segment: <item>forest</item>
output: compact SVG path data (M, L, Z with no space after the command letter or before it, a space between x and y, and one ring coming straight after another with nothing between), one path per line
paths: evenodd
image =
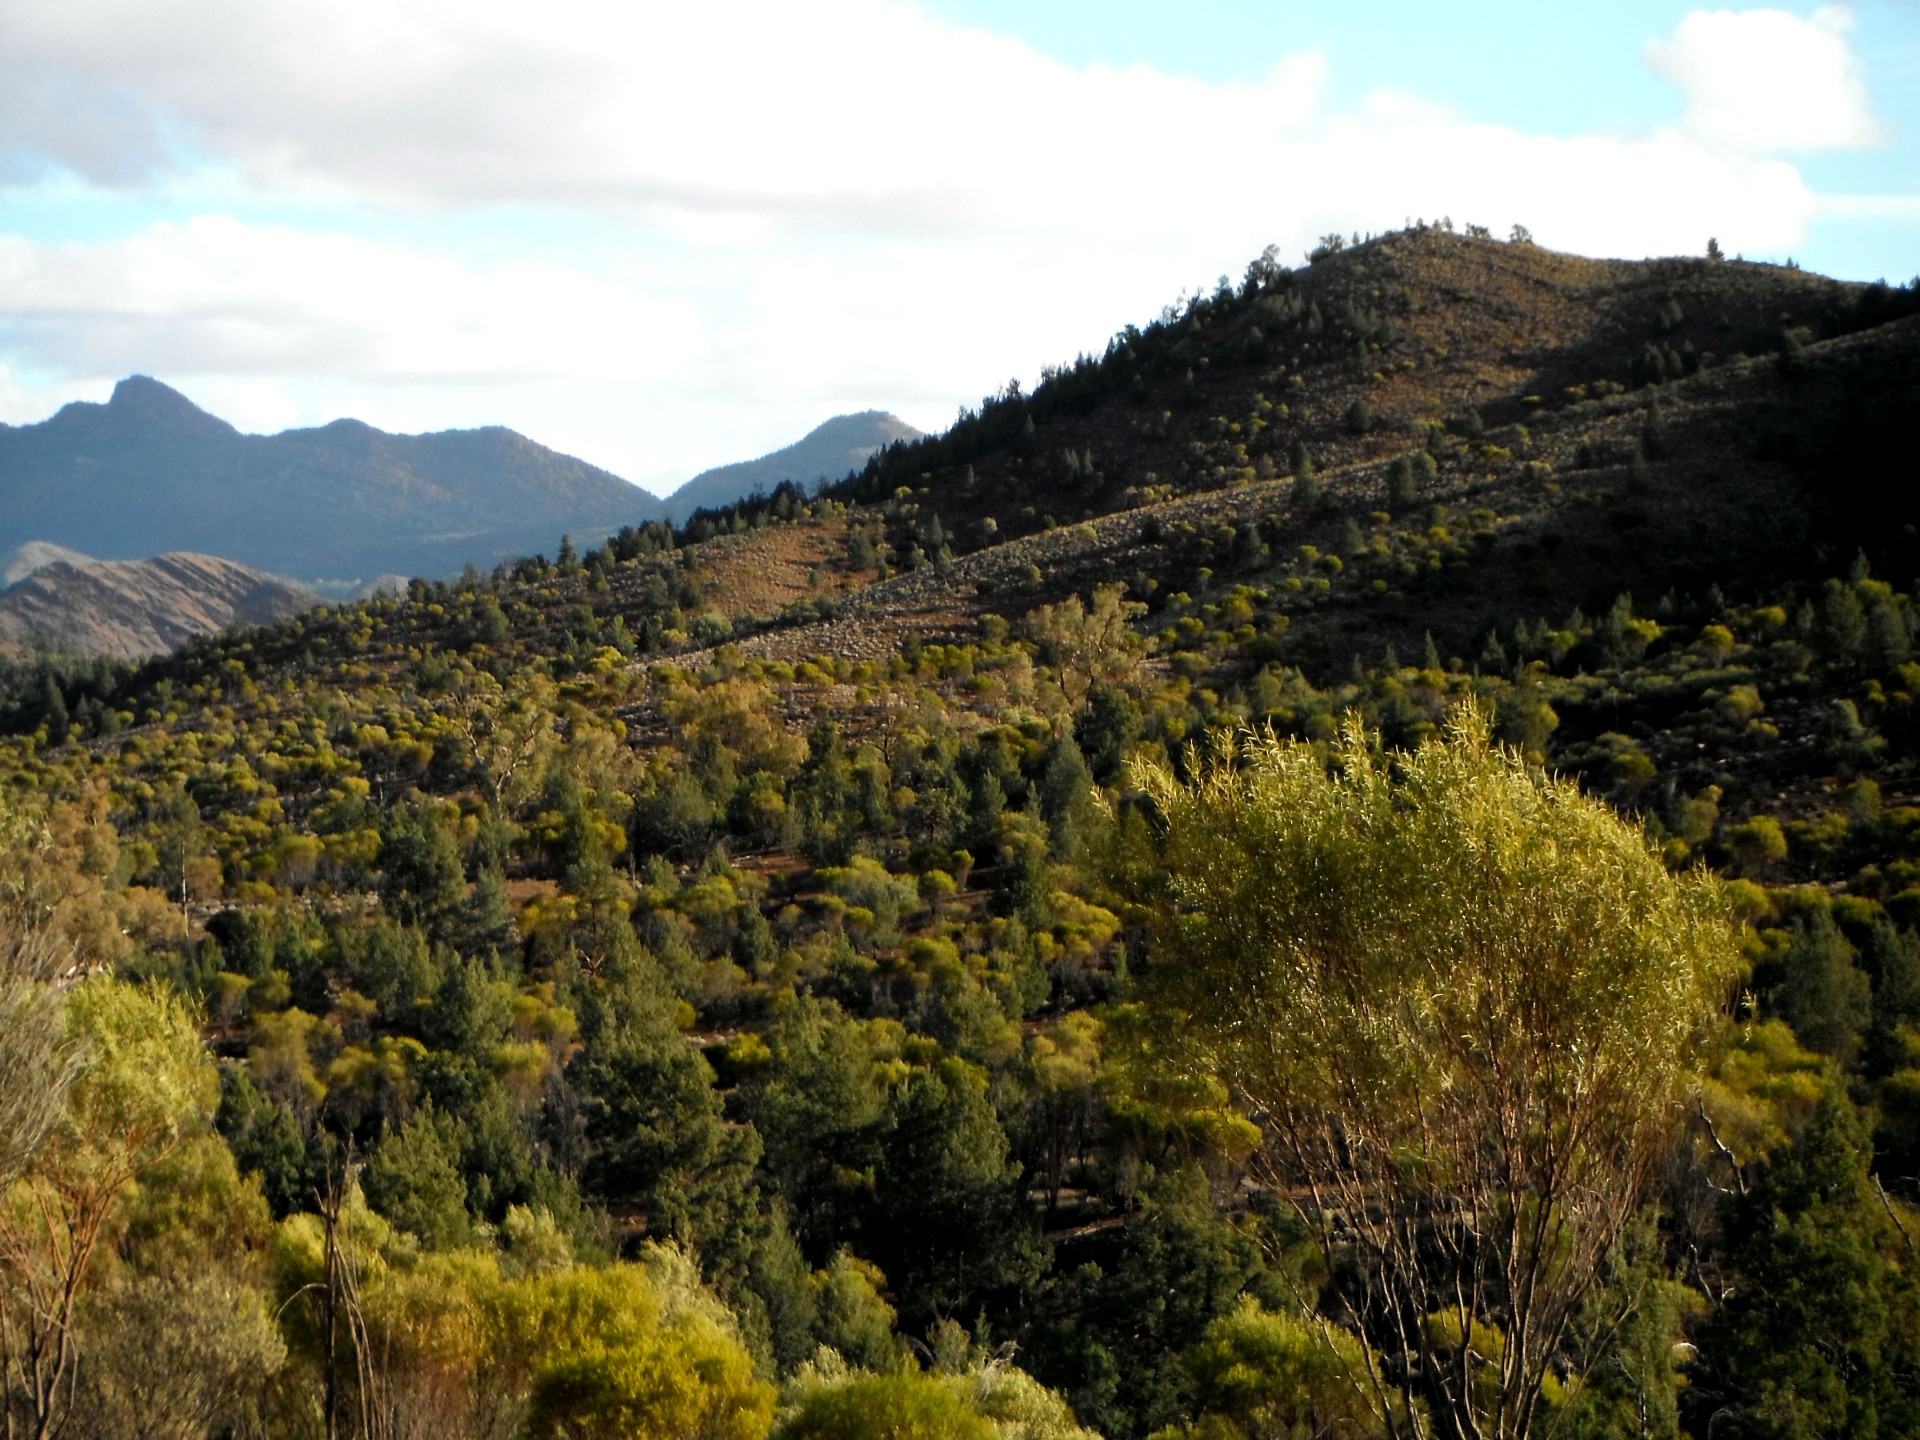
M1724 260L1594 263L1425 225L1285 268L1269 254L1223 285L813 495L790 486L721 510L200 641L139 665L34 655L0 665L0 1355L7 1436L713 1437L717 1440L1290 1440L1297 1437L1920 1436L1920 636L1913 528L1862 447L1902 422L1920 382L1920 294Z

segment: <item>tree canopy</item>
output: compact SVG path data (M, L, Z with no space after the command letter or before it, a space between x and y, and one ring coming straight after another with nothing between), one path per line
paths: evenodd
M1426 1429L1417 1405L1396 1414L1388 1393L1397 1389L1468 1434L1524 1435L1540 1404L1568 1324L1664 1154L1741 961L1726 906L1712 878L1670 873L1642 835L1606 807L1490 743L1486 717L1467 706L1441 737L1409 753L1385 753L1359 723L1349 721L1330 750L1257 732L1228 744L1184 781L1167 765L1139 764L1132 777L1158 812L1128 873L1155 921L1154 989L1182 1064L1226 1080L1266 1131L1265 1176L1316 1220L1329 1256L1351 1261L1347 1316L1387 1357L1354 1375L1394 1428Z

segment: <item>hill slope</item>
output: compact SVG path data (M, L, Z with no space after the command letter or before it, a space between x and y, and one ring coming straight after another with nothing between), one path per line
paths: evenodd
M443 574L550 545L564 532L588 540L661 514L659 501L605 471L553 451L504 428L394 436L353 420L268 436L245 436L155 380L136 375L119 383L106 405L75 403L40 424L0 428L0 551L36 539L100 556L131 557L178 549L221 554L267 570L309 579L349 580L388 573Z
M1488 627L1635 596L1780 583L1844 561L1858 548L1902 574L1920 560L1909 526L1920 508L1879 480L1901 402L1920 388L1914 295L1767 266L1702 260L1598 261L1430 230L1399 233L1293 271L1255 265L1243 287L1207 296L1055 374L1032 393L1001 395L942 435L882 456L837 496L873 504L908 486L912 498L888 509L887 537L897 563L976 550L1104 514L1159 511L1152 554L1086 558L1075 584L1100 569L1163 595L1228 569L1253 583L1298 581L1284 657L1324 676L1427 633L1469 655ZM1343 578L1300 550L1346 555L1382 525L1401 536L1390 564L1376 556ZM1435 543L1469 550L1434 565L1408 552L1432 528L1469 533ZM962 609L995 606L962 583L952 587ZM1304 454L1315 474L1308 486L1288 479ZM1036 581L1024 595L1061 589Z
M806 488L821 480L837 480L861 468L875 453L895 442L919 439L923 433L885 411L867 411L830 418L796 443L752 461L732 463L703 472L676 489L666 500L667 513L678 524L701 508L714 508L747 498L757 491L770 493L788 479Z
M44 562L0 593L0 652L38 647L67 653L137 659L171 650L182 641L243 624L264 624L312 607L319 599L313 593L263 572L210 555L176 552L138 561L103 561L78 557Z

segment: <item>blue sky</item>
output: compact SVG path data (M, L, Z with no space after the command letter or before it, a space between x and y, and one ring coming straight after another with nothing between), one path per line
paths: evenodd
M932 429L983 393L1088 347L1276 243L1292 259L1326 229L1377 231L1414 216L1530 227L1541 243L1590 254L1698 253L1713 234L1729 249L1855 278L1912 278L1920 253L1920 3L1714 8L1652 3L1341 6L1190 0L1176 7L1063 0L707 0L700 6L608 0L199 0L184 9L131 0L10 0L0 35L0 421L31 422L136 370L154 374L248 430L354 416L401 431L501 422L660 491L706 466L775 449L833 413L878 406Z

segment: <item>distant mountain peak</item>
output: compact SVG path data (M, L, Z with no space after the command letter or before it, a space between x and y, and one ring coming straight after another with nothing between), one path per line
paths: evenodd
M723 506L759 491L770 492L787 479L810 489L816 482L837 480L864 465L870 455L896 441L919 439L923 433L887 411L873 409L831 417L793 444L759 458L716 467L697 475L673 492L666 501L669 514L678 524L698 509Z
M108 404L117 406L140 405L157 400L188 406L192 405L182 393L148 375L136 373L123 378L116 383Z
M233 433L234 427L197 406L184 395L152 377L138 374L118 380L105 408L110 417L137 423L165 425L171 428L203 430Z
M870 409L835 416L817 426L809 434L808 438L843 431L857 431L871 427L876 423L888 423L906 428L905 423L890 412L878 409Z

